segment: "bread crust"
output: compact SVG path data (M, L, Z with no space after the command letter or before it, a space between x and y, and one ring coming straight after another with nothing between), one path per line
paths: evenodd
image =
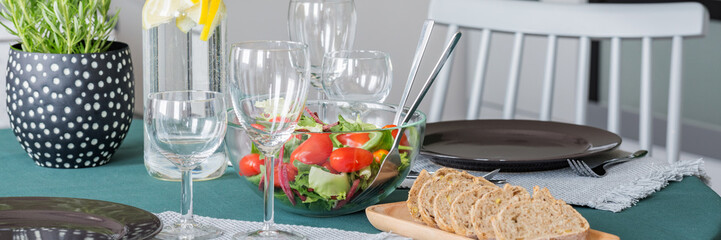
M543 201L555 201L556 199L551 195L550 191L546 188L541 188L538 186L534 186L533 191L533 195L532 199L534 200Z
M416 221L422 222L421 216L418 205L418 200L417 196L421 189L423 184L432 178L431 174L429 174L424 168L419 174L409 191L408 198L406 202L409 212L412 218Z
M459 173L461 172L456 169L444 167L435 171L432 175L436 177L440 177L444 176L448 174L455 173Z

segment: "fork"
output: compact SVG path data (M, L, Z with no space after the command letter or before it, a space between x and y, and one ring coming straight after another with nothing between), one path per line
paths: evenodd
M599 165L592 168L585 162L581 160L573 159L566 159L569 165L573 172L580 176L588 177L592 177L599 178L605 176L607 168L613 165L633 160L644 156L649 152L645 150L639 150L629 155L625 156L604 161Z

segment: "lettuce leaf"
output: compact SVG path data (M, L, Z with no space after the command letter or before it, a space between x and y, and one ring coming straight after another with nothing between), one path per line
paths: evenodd
M310 132L323 132L323 124L318 123L312 118L305 115L302 115L300 119L296 128L296 132L298 130L306 130Z
M332 127L329 129L333 132L340 132L361 131L379 129L376 125L368 123L363 123L360 119L360 115L356 121L348 120L345 119L342 115L338 115L338 125Z

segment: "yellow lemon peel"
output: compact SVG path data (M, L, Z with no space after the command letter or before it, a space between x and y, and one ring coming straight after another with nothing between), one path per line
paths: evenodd
M208 18L208 12L211 0L200 0L201 8L201 13L200 18L198 23L200 24L204 24L205 23L207 18Z
M209 11L209 16L213 16L207 18L202 32L201 31L200 40L207 41L212 34L214 30L220 22L225 16L225 11L226 13L224 2L221 0L211 0L211 5Z

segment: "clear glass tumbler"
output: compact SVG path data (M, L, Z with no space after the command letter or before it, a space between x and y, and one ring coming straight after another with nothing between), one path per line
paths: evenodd
M329 99L336 100L374 102L382 103L389 94L392 86L392 66L390 58L387 53L379 51L361 50L341 50L327 53L324 58L323 62L322 81L323 88Z

